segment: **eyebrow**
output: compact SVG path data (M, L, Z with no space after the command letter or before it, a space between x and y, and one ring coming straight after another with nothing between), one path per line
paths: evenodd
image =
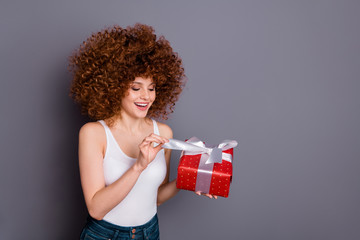
M134 81L131 83L136 84L144 85L143 84L142 82L138 82ZM154 81L153 83L149 84L150 85L148 86L155 85Z

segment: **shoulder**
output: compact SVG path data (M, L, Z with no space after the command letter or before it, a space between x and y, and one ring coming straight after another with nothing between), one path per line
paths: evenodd
M165 137L168 138L173 138L173 133L171 128L167 125L163 123L159 122L157 122L158 127L159 129L160 135Z
M105 133L104 128L99 122L89 122L85 124L80 128L79 135L80 138L86 137L87 138L98 138L105 137Z

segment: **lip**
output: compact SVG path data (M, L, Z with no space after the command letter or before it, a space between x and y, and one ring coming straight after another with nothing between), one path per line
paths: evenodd
M142 111L146 111L147 110L149 106L149 102L136 102L134 103L137 108ZM137 104L141 104L146 106L141 106Z

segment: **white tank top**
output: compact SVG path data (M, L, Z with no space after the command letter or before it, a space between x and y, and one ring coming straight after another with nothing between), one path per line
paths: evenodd
M149 221L157 212L157 196L158 188L165 178L166 172L166 163L164 153L164 149L162 149L155 158L140 175L136 183L126 197L116 206L104 216L103 220L121 226L136 226L141 225ZM106 186L114 182L118 179L135 163L137 159L127 156L121 149L115 139L109 128L103 120L98 121L105 127L107 145L105 155L103 162L104 175ZM154 133L159 135L159 130L156 121L152 120L154 128Z

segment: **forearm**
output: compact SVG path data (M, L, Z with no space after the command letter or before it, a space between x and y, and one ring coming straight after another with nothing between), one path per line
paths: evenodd
M94 194L94 195L87 205L89 213L93 218L100 220L112 209L122 201L126 197L133 187L137 181L142 171L142 170L135 165L134 165L126 171L118 180L111 184L103 188Z
M176 188L176 179L163 185L159 187L157 201L157 205L161 205L163 203L176 195L179 191L180 190Z

